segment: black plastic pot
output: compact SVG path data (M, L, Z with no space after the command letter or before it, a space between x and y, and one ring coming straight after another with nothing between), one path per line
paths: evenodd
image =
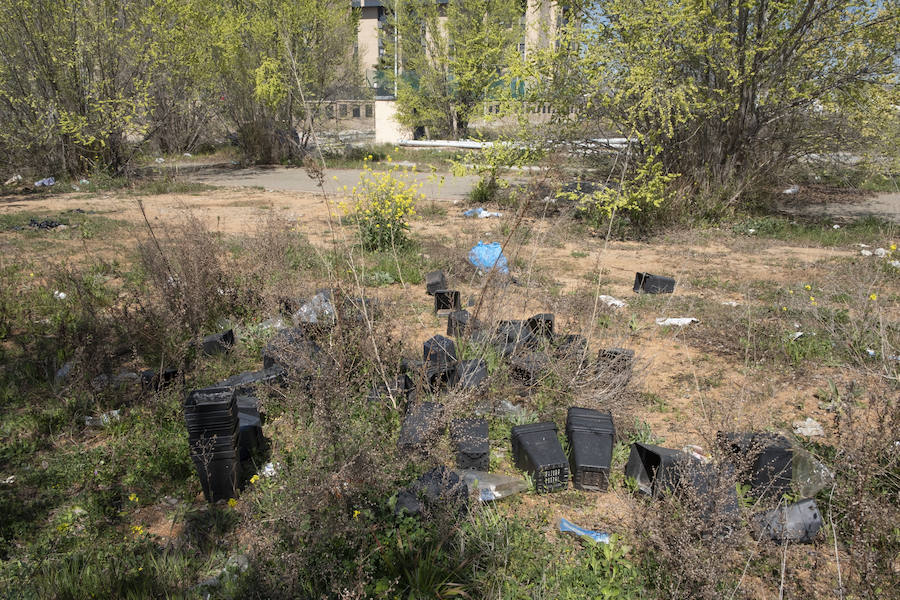
M442 270L439 270L428 273L425 277L426 287L426 293L432 297L438 290L447 290L447 282L445 274Z
M404 406L408 403L414 401L416 397L416 389L412 379L408 374L403 373L394 380L389 382L389 386L385 386L383 382L373 387L367 398L369 402L374 402L388 400L392 397L399 405Z
M552 343L553 347L553 353L557 358L565 360L576 360L582 358L585 354L587 347L587 340L582 335L576 334L566 334L555 338Z
M451 424L451 434L456 450L456 463L458 468L485 471L489 470L489 460L490 454L488 422L483 419L456 419Z
M240 474L240 462L236 455L232 457L212 459L205 457L192 457L207 502L214 502L238 497L237 486Z
M569 473L568 462L557 437L557 427L553 422L514 426L511 431L511 443L516 466L531 475L535 488L539 493L564 489L568 486Z
M666 491L672 490L678 479L678 464L689 459L688 455L680 451L642 443L633 443L625 469L625 475L635 479L639 489L643 492L652 496L657 497Z
M468 489L465 483L458 474L444 466L432 468L407 487L399 491L395 508L395 514L401 515L405 512L413 516L420 516L426 509L440 506L443 511L450 506L461 512L465 511L468 505Z
M592 491L607 491L615 434L615 430L611 414L572 406L568 411L566 427L566 431L569 442L569 464L573 479L573 484L576 489Z
M488 376L487 363L482 359L473 359L471 360L464 360L459 362L456 367L456 385L463 388L474 388L480 385Z
M461 337L466 334L470 334L480 328L480 324L471 317L470 313L466 310L452 311L448 316L447 336Z
M517 355L510 359L511 376L530 387L536 385L541 379L547 371L550 365L550 359L544 352L528 352L526 353Z
M455 365L457 358L455 342L450 338L440 335L436 335L424 342L423 347L423 359L425 363L426 370L432 366L442 366Z
M791 492L793 451L790 441L778 434L766 432L736 433L719 432L717 436L724 449L733 454L740 469L739 474L742 483L750 485L752 493L758 497L779 499L785 494Z
M398 442L399 449L406 450L423 449L431 437L437 434L443 409L442 405L431 402L423 402L422 404L412 407L406 415L402 424Z
M607 349L601 349L598 355L598 362L608 371L614 373L622 373L631 371L633 365L635 354L634 349L616 348L611 348Z
M173 368L164 369L159 375L153 370L145 370L140 373L142 386L146 389L156 389L167 386L172 383L177 379L179 373L177 369Z
M433 392L437 392L449 389L455 386L458 380L457 363L432 363L430 362L426 364L425 376L428 388Z
M787 506L781 506L771 511L757 515L753 519L753 529L757 539L768 538L779 544L787 542L796 543L811 543L814 539L823 525L823 520L814 499L806 499Z
M460 292L456 290L447 290L443 289L435 291L434 296L434 311L439 315L444 315L450 312L461 310L461 305Z
M277 365L296 374L313 371L321 351L317 344L308 338L303 328L298 327L279 331L262 350L263 368L268 369Z
M512 345L516 350L532 344L535 340L531 329L525 321L517 320L503 320L498 323L496 332L499 345Z
M675 286L675 279L670 277L654 275L647 273L637 272L635 278L633 290L636 293L647 293L652 294L673 293Z
M212 334L202 339L201 346L202 352L207 355L213 355L225 353L231 349L235 342L233 330L231 329L220 333Z
M249 459L252 451L257 448L262 448L264 443L262 431L262 425L260 416L258 412L255 414L239 412L239 427L238 446L240 453L240 459L245 460Z
M548 340L553 338L554 334L555 318L554 314L550 313L542 313L533 316L526 321L526 325L530 331L531 335L535 338Z

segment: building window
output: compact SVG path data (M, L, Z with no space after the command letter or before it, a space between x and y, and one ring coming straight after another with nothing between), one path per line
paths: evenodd
M365 118L369 118L373 117L373 106L370 104L366 104L365 107Z
M330 119L334 119L334 107L331 105L326 105L325 110L326 118Z
M357 104L352 106L352 117L355 118L359 118L360 116L360 105Z
M339 107L339 117L342 118L346 118L348 113L348 109L346 104L340 104Z

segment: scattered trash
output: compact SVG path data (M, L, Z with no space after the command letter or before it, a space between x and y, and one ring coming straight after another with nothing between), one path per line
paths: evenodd
M58 291L54 291L53 295L55 299L61 300L65 300L67 296L66 293L56 290Z
M886 249L882 248L878 248L874 251L874 255L879 258L883 258L887 256L888 255L888 251Z
M8 186L13 185L17 183L22 181L23 177L19 174L15 174L7 180L5 181L4 185Z
M54 177L50 177L34 182L34 188L47 187L51 187L55 185L56 181Z
M160 157L159 157L155 159L155 161L157 164L161 164L165 163L165 159Z
M240 471L240 463L238 443L239 435L239 420L235 390L226 388L207 388L190 392L184 404L184 416L188 432L189 449L191 458L197 471L206 501L213 502L236 497Z
M816 437L825 435L824 429L820 423L810 417L809 417L804 420L793 421L794 434L801 435L808 437Z
M266 462L268 463L264 464L260 472L264 477L270 478L276 476L276 469L275 465L271 462Z
M480 385L488 376L487 365L486 361L482 359L471 359L461 361L457 364L455 380L457 385L464 389L474 388Z
M209 335L203 338L201 342L201 349L204 354L210 356L224 353L231 349L235 342L234 333L231 328L223 332Z
M865 257L869 257L873 255L872 251L871 251L864 249L860 251L860 254Z
M749 485L754 493L763 497L780 498L791 491L793 452L793 448L789 441L781 435L767 432L733 433L718 432L717 438L724 449L738 459L738 463L750 461L750 467L740 472L742 482Z
M55 376L55 380L58 385L68 379L71 373L74 364L72 361L68 361L61 367L56 371Z
M601 295L597 298L609 307L618 309L626 306L625 302L608 295Z
M656 318L655 323L660 326L676 326L681 327L686 326L693 323L700 323L699 319L693 318L680 317L678 318Z
M757 230L753 228L749 228L748 230L747 228L747 233L752 235L756 233Z
M652 294L669 293L673 293L676 283L674 278L647 273L637 272L635 278L633 289L634 293L647 293Z
M277 331L287 328L287 325L283 318L279 316L280 317L272 317L260 323L257 327L262 331L266 331L271 329Z
M735 307L739 306L739 303L735 301L725 301L721 302L721 304L726 306Z
M855 246L862 248L869 248L872 247L868 245L863 243L856 243Z
M86 416L84 419L85 425L89 427L104 427L113 422L118 422L121 417L120 410L113 410L102 414L100 417Z
M437 290L447 290L448 287L445 273L441 270L428 273L425 278L426 286L426 293L433 296Z
M789 187L790 188L785 189L782 193L786 195L794 195L798 193L799 193L800 189L799 185L795 184L794 184Z
M456 290L439 289L434 291L434 312L439 316L448 316L451 312L461 310L461 301L460 292Z
M480 502L489 502L504 498L528 490L528 484L523 478L474 470L460 470L459 474L471 493L477 490Z
M498 242L486 243L480 242L471 249L468 255L468 259L471 264L480 270L486 272L496 268L501 274L509 274L508 262L502 251L502 245Z
M8 485L12 485L15 483L15 479L16 479L14 475L11 475L2 480L3 484Z
M889 264L895 268L896 268L900 269L900 260L891 260Z
M798 332L793 332L789 337L791 341L795 341L806 334L802 331L796 331Z
M479 208L470 209L463 211L463 215L467 217L489 218L494 217L502 217L502 213L488 211L481 207L477 207Z
M677 479L676 469L679 463L688 459L688 455L680 451L642 443L632 443L625 469L625 475L635 480L640 491L653 497L658 497L671 488Z
M834 475L825 465L814 457L806 450L802 448L794 448L792 460L792 485L795 491L802 497L813 497L820 491L834 482Z
M467 506L468 496L468 490L466 485L457 473L443 466L439 466L425 473L410 485L398 493L395 509L395 514L400 515L405 511L411 515L416 516L421 515L427 507L437 505L456 505L459 509L463 509Z
M57 221L50 219L45 219L41 221L31 218L29 221L29 227L39 229L54 229L59 228L64 226Z
M704 463L709 463L712 458L704 453L703 448L697 445L687 445L682 448L682 451L696 459Z
M80 187L74 184L72 184L71 187L73 191L79 192L81 191Z
M450 424L451 436L456 452L456 463L458 468L481 471L489 471L490 456L489 433L487 420L479 418L480 419L456 419Z
M516 467L530 474L536 490L539 493L564 489L568 486L569 472L568 461L559 442L556 425L551 422L515 426L511 430L511 443Z
M866 348L867 355L873 358L877 357L876 351L870 348ZM888 355L884 358L895 361L900 361L900 355Z
M192 156L192 154L188 152L184 152L186 153L183 153L183 157L191 158Z
M754 532L757 538L768 538L777 543L811 543L814 539L823 525L823 520L814 499L806 499L787 506L781 506L771 511L757 515L752 522Z
M575 489L599 492L607 491L615 434L615 429L611 414L585 408L571 407L567 411L566 433L569 444L569 463Z
M560 518L559 531L565 533L573 533L579 536L589 538L594 542L608 544L610 540L609 534L603 532L599 532L582 528L573 524L564 518Z
M294 324L314 324L333 325L336 321L335 308L331 301L330 293L322 291L316 294L307 302L303 304L297 312L293 315Z
M79 182L79 184L84 185L89 185L90 183L91 182L87 179L81 179Z
M499 403L497 409L495 410L495 414L513 419L523 419L528 416L529 412L526 408L514 404L508 400L502 399Z
M833 229L837 230L841 228L842 227L838 224L834 224L833 227Z
M402 423L397 446L402 450L417 450L422 449L427 440L438 433L437 431L440 426L440 417L444 408L439 404L432 402L424 402L409 410Z

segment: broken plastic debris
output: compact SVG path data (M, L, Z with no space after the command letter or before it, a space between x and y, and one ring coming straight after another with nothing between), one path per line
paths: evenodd
M834 224L833 227L833 229L838 230L836 229L840 229L840 225L838 224Z
M626 306L625 302L608 295L601 295L597 298L608 306L614 308L621 308Z
M752 228L748 228L750 229L747 229L747 233L750 234L754 234L756 233L756 229Z
M704 453L703 448L697 445L687 445L682 448L682 451L691 456L699 460L704 463L708 463L710 461L710 457Z
M333 324L335 321L335 309L329 298L325 293L319 292L309 301L302 305L298 311L293 316L294 324L306 323L310 324L329 323Z
M276 475L276 468L272 462L267 462L262 468L260 472L263 476L268 478L272 477Z
M802 497L813 497L820 491L832 483L834 479L833 473L822 463L811 454L803 448L794 447L793 452L791 469L792 473L792 485L795 491Z
M67 296L66 293L56 290L58 291L54 291L54 298L58 299L59 300L65 300Z
M795 341L806 334L802 331L798 331L791 334L790 339L791 341Z
M900 260L891 260L889 264L894 267L900 269Z
M496 212L488 211L481 207L477 207L479 208L470 209L463 211L463 215L467 217L489 218L492 217L502 217L502 213Z
M874 251L874 255L879 258L884 258L889 253L883 248L878 248Z
M469 489L470 493L477 489L480 502L489 502L503 498L526 491L530 486L523 478L467 469L458 471L459 475Z
M87 179L82 179L78 182L82 185L89 185L90 183L91 182Z
M794 434L810 437L824 436L825 434L823 427L820 423L810 417L809 417L804 420L793 421Z
M19 182L23 179L21 175L19 174L15 174L7 180L4 184L5 185L9 186Z
M161 158L156 158L155 161L157 164L161 164L165 163L165 159L160 157Z
M700 322L699 319L688 317L682 317L678 318L656 318L656 324L660 326L675 326L682 327L694 323Z
M601 543L608 544L610 540L609 534L586 529L573 524L564 518L560 518L559 528L560 532L573 533L579 536L588 538L597 543Z
M739 306L739 303L734 301L723 301L721 304L726 306L735 307Z
M109 425L110 423L119 421L121 416L119 410L114 410L103 414L99 417L85 416L85 425L91 427L103 427Z
M55 178L49 177L44 179L34 182L34 187L38 188L41 187L50 187L56 184Z
M860 252L861 255L865 257L868 257L873 255L874 254L870 251L865 249L862 249Z
M785 189L782 193L786 195L793 195L797 194L800 190L800 189L799 185L795 184L788 187L790 188Z
M3 480L4 485L13 485L15 482L15 477L14 475L10 475Z

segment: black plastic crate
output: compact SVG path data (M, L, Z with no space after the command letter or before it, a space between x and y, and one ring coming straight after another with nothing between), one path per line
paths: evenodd
M416 406L411 407L402 424L398 442L398 446L403 450L422 449L429 442L431 438L439 433L441 417L443 409L442 405L431 402L424 402Z
M630 453L625 469L626 476L633 477L636 481L639 489L643 492L656 497L667 491L671 490L677 485L679 465L690 458L685 452L642 443L632 443Z
M240 475L240 462L237 457L209 460L203 457L192 457L199 477L205 498L209 503L238 497L238 482Z
M633 367L635 353L633 349L617 348L600 349L598 356L598 363L609 372L617 374L630 372Z
M471 317L470 313L466 310L460 310L449 313L448 317L447 336L460 337L464 335L470 335L481 327L479 322L475 319Z
M456 290L444 290L435 290L434 297L434 311L439 315L444 315L450 312L461 310L461 303L460 292Z
M757 497L779 499L784 495L791 492L793 451L790 441L778 434L766 432L734 433L719 432L717 436L724 449L731 452L739 462L749 462L749 464L741 464L739 473L742 483L750 485L752 491Z
M452 365L456 363L457 357L456 348L454 340L441 335L436 335L424 342L423 347L423 359L425 363L426 371L431 365L438 366Z
M635 278L633 290L636 293L647 293L652 294L673 293L675 286L675 279L670 277L655 275L649 273L637 272Z
M517 355L510 360L511 376L530 387L536 385L547 372L551 362L548 356L542 352L528 352L528 353Z
M426 287L426 293L432 297L438 290L447 290L447 282L445 273L441 270L428 273L425 277Z
M569 473L568 462L557 437L557 428L554 423L547 422L513 427L511 431L512 450L517 468L530 473L536 489L539 493L564 489L568 486Z
M554 335L555 321L555 316L551 313L542 313L533 316L526 320L526 325L534 338L547 339L552 339Z
M222 354L230 350L235 342L234 333L232 328L223 332L209 335L204 338L201 343L201 350L203 354L210 355Z
M490 455L488 422L483 419L456 419L451 424L451 434L456 450L456 459L457 467L461 469L471 469L485 471L489 471Z
M459 362L456 367L456 385L463 388L474 388L480 385L488 376L487 365L486 361L482 359L473 359L469 360L464 360Z

